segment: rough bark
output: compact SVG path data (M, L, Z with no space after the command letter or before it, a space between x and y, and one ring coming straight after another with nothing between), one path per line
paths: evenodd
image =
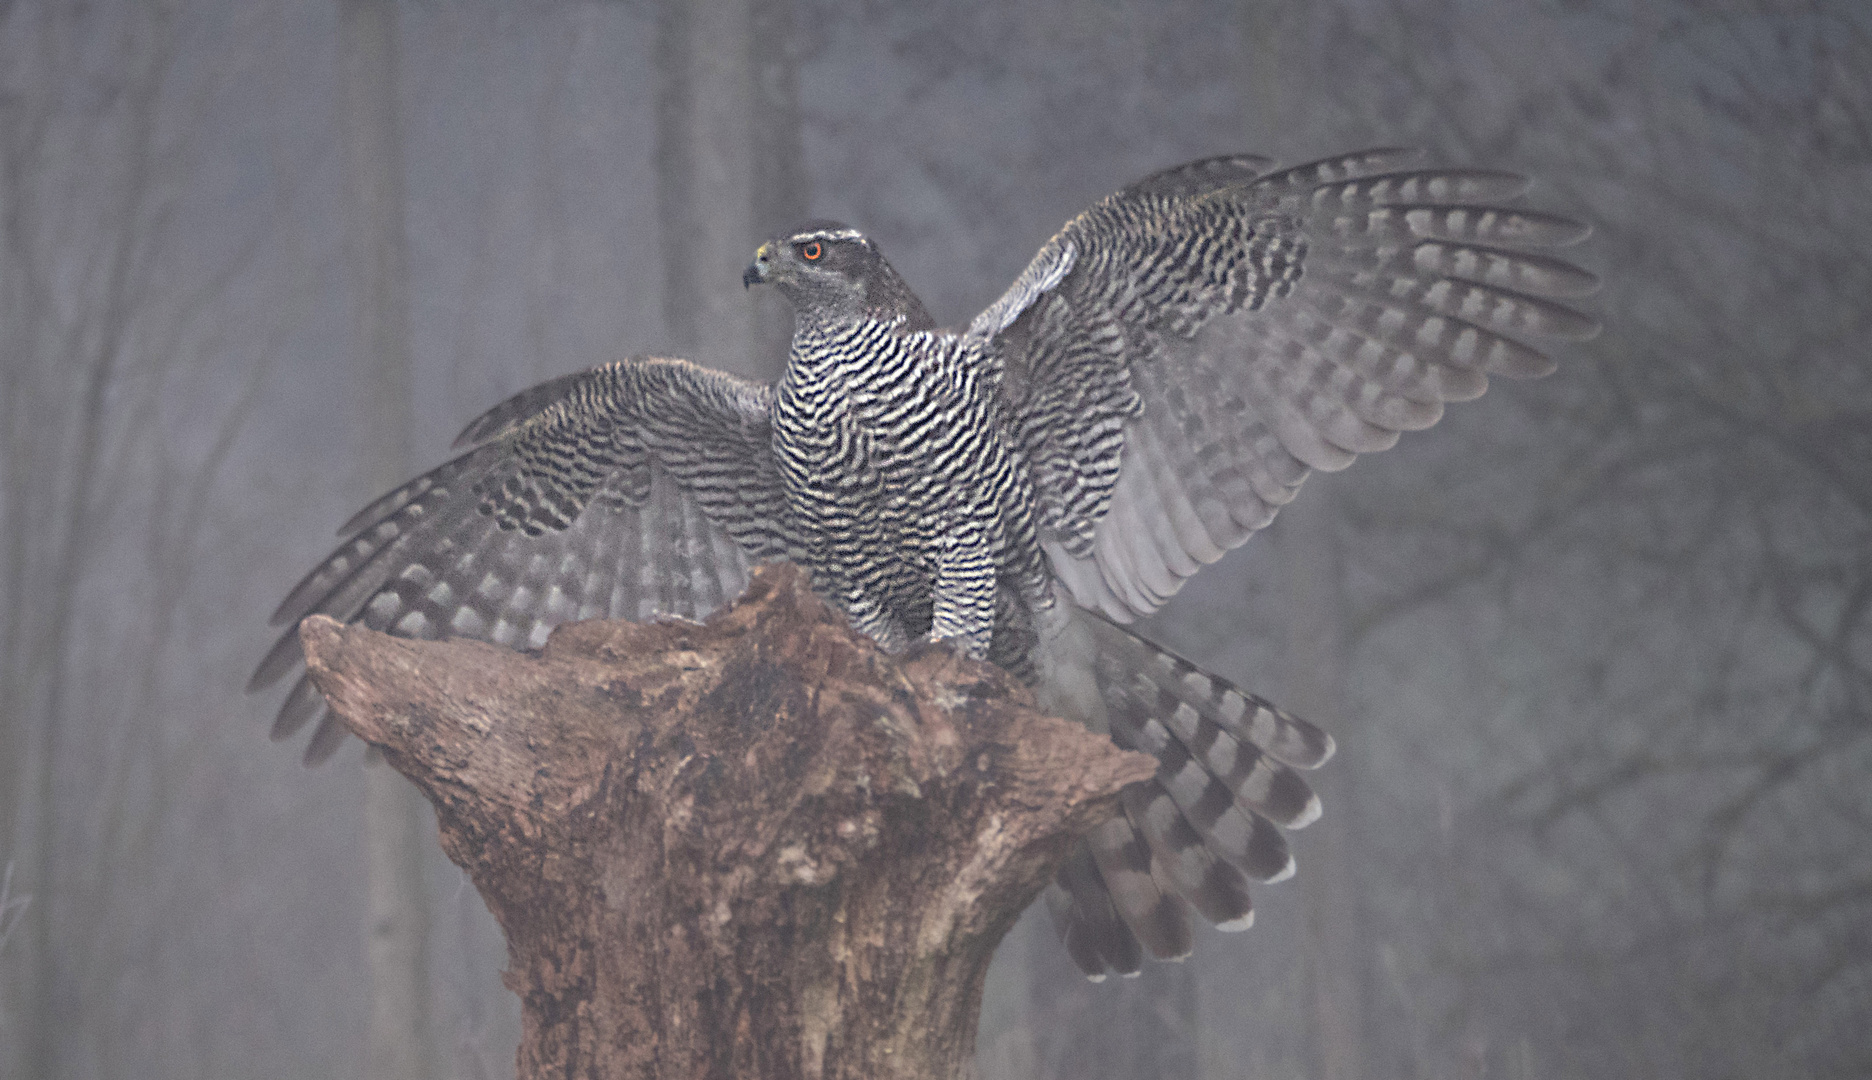
M310 672L346 724L421 788L437 808L444 850L471 875L509 939L507 983L524 1003L519 1077L949 1077L969 1075L984 977L995 945L1066 854L1070 839L1112 811L1121 786L1153 775L1155 763L1069 722L1038 714L1024 688L1002 671L930 646L893 658L850 631L789 566L759 570L742 601L703 624L591 622L562 626L537 655L475 642L417 643L314 617L301 626Z

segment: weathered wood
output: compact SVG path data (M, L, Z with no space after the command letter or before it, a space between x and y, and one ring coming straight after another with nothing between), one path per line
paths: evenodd
M994 947L1081 832L1114 810L1120 787L1152 776L1156 764L1074 724L1037 713L1026 690L1000 670L931 646L894 658L852 633L789 566L759 570L745 598L705 624L592 622L561 626L537 655L470 641L416 642L311 617L301 627L309 671L347 725L422 789L437 808L444 850L470 874L509 938L507 984L524 1002L519 1077L943 1078L970 1075L982 985Z

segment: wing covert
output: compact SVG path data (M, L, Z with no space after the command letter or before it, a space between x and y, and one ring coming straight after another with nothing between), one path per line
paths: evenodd
M289 627L253 674L250 691L275 682L301 664L296 624L317 612L414 638L471 637L520 648L537 648L559 623L588 618L703 617L741 593L749 565L787 555L791 533L767 425L772 390L678 360L638 358L555 379L511 398L468 426L456 444L469 450L374 501L345 525L346 541L290 592L271 620ZM283 739L325 713L323 700L302 673L280 709L272 736ZM345 729L324 715L305 753L310 764L328 757L342 743Z
M1312 469L1337 470L1439 420L1444 403L1480 396L1490 375L1538 377L1554 368L1540 343L1592 337L1599 324L1565 303L1595 290L1594 276L1543 251L1581 241L1590 230L1567 219L1504 205L1528 186L1522 177L1493 171L1419 168L1413 152L1381 148L1273 172L1266 160L1237 154L1166 169L1107 198L1069 222L966 332L1000 362L1007 413L1040 495L1043 539L1056 575L1080 602L1122 622L1151 612L1200 569L1270 522Z

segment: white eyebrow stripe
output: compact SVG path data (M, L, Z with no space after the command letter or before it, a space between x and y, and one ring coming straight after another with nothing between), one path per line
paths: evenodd
M833 230L819 230L811 232L795 234L788 239L794 242L803 242L811 240L831 241L848 240L859 240L863 239L862 233L855 229L848 228Z

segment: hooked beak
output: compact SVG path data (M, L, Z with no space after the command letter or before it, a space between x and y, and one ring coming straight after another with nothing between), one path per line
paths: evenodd
M764 244L757 250L755 259L751 262L742 275L742 281L745 289L765 281L765 270L768 259L768 245Z

